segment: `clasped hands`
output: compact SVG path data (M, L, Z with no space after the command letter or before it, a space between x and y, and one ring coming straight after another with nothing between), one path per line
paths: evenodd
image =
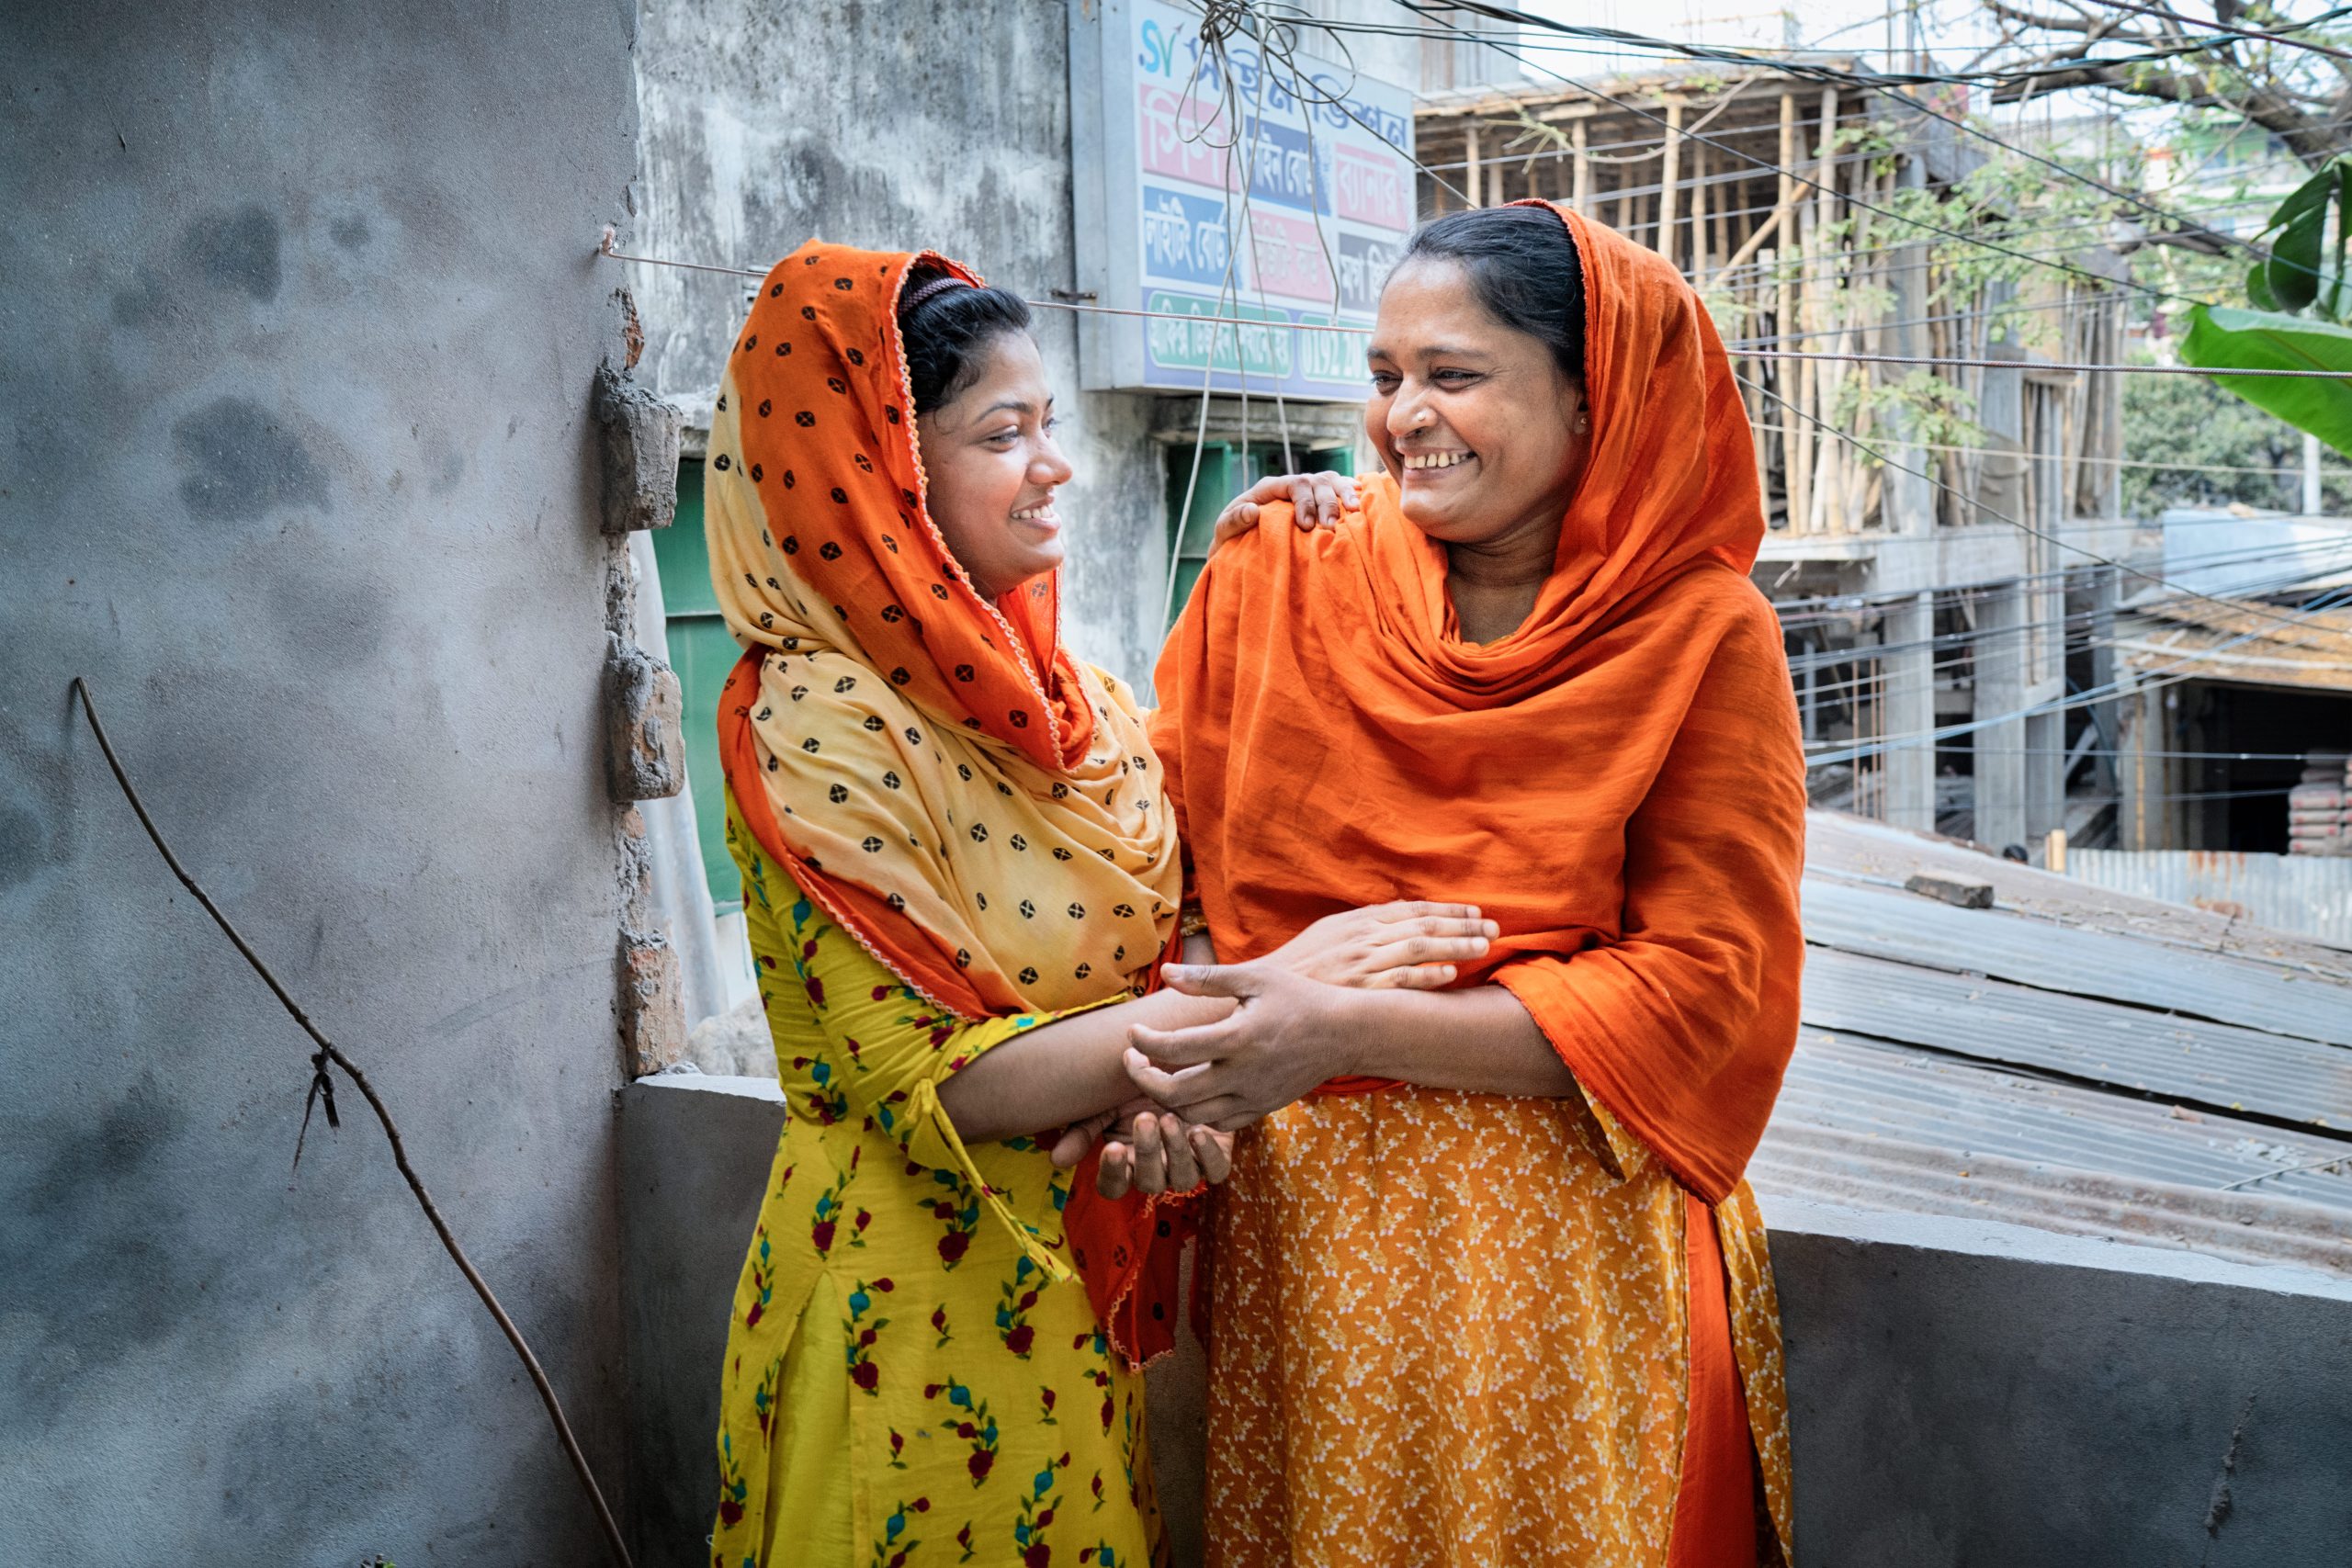
M1234 1134L1336 1077L1356 1071L1355 1051L1363 1036L1357 1014L1370 994L1385 989L1440 989L1453 983L1460 964L1483 957L1499 929L1474 906L1404 901L1345 911L1320 919L1272 954L1229 966L1198 961L1165 966L1162 976L1170 988L1195 997L1228 998L1234 1006L1218 1021L1179 1030L1130 1029L1125 1066L1137 1093L1134 1100L1069 1127L1052 1152L1057 1167L1075 1167L1098 1137L1104 1143L1096 1185L1103 1196L1187 1190L1202 1181L1221 1182L1230 1174ZM1214 959L1203 938L1187 942L1187 960Z

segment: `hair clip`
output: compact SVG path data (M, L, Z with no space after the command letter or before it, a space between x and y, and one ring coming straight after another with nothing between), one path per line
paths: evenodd
M933 280L919 288L900 307L901 313L911 313L935 296L952 288L972 287L962 279L948 275Z

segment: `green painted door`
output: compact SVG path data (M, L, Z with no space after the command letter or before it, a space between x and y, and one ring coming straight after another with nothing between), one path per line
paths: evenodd
M704 517L703 462L690 459L680 464L675 522L651 535L662 592L670 659L682 684L689 786L695 809L702 858L717 912L723 917L741 908L740 877L725 845L723 776L718 750L716 724L720 690L741 653L719 612L711 584Z
M1167 462L1167 506L1169 547L1175 565L1176 583L1170 604L1181 611L1204 566L1216 516L1233 497L1261 478L1285 472L1283 449L1280 443L1250 445L1245 465L1238 442L1209 442L1202 447L1197 481L1193 480L1193 457L1190 446L1169 447ZM1302 472L1353 473L1353 451L1351 447L1309 450L1294 446L1289 456ZM1192 503L1188 512L1184 505L1188 481L1192 481Z

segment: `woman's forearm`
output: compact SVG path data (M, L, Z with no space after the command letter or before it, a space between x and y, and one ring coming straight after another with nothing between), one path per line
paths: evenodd
M1504 987L1489 984L1454 991L1353 990L1344 993L1344 1072L1394 1079L1430 1088L1530 1097L1566 1097L1579 1092L1575 1078L1521 1003Z
M1193 997L1164 990L1147 997L1080 1013L1027 1032L998 1044L947 1078L938 1089L940 1101L963 1141L984 1142L1058 1128L1128 1102L1137 1093L1122 1063L1131 1026L1176 1029L1219 1021L1235 1005L1226 998Z

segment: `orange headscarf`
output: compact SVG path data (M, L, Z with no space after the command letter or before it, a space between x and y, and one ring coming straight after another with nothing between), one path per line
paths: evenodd
M1749 427L1715 331L1690 288L1662 257L1555 207L1583 262L1591 457L1533 612L1513 634L1487 646L1462 641L1446 590L1447 555L1401 514L1396 487L1384 476L1363 486L1363 510L1335 531L1299 532L1282 507L1212 558L1161 659L1152 733L1179 804L1206 916L1228 961L1262 955L1323 914L1402 897L1471 901L1501 925L1502 938L1465 984L1491 978L1519 998L1583 1086L1647 1145L1687 1188L1712 1203L1728 1194L1762 1133L1794 1039L1803 942L1797 907L1805 795L1793 701L1775 615L1747 577L1765 528Z
M922 261L974 284L978 277L944 257L859 251L811 242L770 271L737 341L714 409L706 492L713 583L719 605L745 654L728 682L718 716L722 762L741 818L767 855L898 976L944 1011L967 1020L1083 1006L1150 987L1173 936L1182 874L1174 826L1139 710L1117 680L1071 659L1058 641L1057 572L991 601L979 594L931 519L897 310L906 274ZM1117 1319L1157 1232L1150 1202L1098 1200L1091 1161L1077 1172L1064 1222L1092 1297L1124 1350L1140 1357L1155 1346ZM1051 1278L1069 1272L1051 1253L1040 1258Z
M865 252L810 243L769 273L734 349L714 412L706 494L714 592L745 653L720 707L721 752L745 823L808 894L925 997L967 1019L1092 1003L1147 977L1171 933L1182 877L1174 833L1137 709L1118 682L1072 660L1058 641L1057 572L991 601L979 594L931 520L896 310L903 277L919 259L972 276L944 258Z

